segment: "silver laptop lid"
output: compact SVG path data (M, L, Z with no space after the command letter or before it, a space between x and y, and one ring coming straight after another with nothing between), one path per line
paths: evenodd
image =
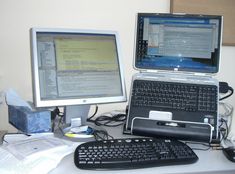
M171 14L147 13L139 13L137 16L137 25L135 55L134 67L139 70L156 70L179 71L211 74L219 71L220 54L222 35L222 26L223 20L222 16L209 15Z

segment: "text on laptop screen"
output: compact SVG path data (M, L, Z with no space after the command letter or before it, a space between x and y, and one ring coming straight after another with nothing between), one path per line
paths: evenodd
M135 62L135 67L139 69L173 70L194 72L211 73L216 73L219 69L219 63L221 42L222 22L222 16L202 15L187 15L165 14L161 14L139 13L137 19L137 28Z

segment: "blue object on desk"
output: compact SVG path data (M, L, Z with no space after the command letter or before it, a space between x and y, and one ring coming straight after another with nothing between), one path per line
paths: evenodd
M19 130L27 134L36 133L46 132L50 132L51 130L51 112L48 110L31 111L28 107L22 106L16 106L8 105L8 109L9 123L11 124Z

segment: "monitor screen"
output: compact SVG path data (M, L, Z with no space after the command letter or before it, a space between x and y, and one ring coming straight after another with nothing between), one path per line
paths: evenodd
M124 78L122 63L122 54L120 48L119 38L117 33L113 31L78 30L62 29L54 29L32 28L31 33L32 61L34 101L35 107L67 106L68 105L82 105L117 102L121 102L126 101L126 96Z
M219 65L222 29L222 16L204 15L191 15L167 14L139 13L137 16L136 48L135 57L135 67L138 69L170 70L206 73L216 73L219 69Z

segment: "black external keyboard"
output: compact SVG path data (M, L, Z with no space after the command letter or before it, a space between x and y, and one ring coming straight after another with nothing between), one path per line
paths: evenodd
M150 167L171 165L186 164L194 163L198 160L197 156L190 147L183 143L179 141L175 140L164 139L146 138L127 138L123 139L118 139L98 141L89 142L79 145L76 149L74 155L74 162L77 167L83 169L120 169L141 168Z
M217 86L213 85L192 84L184 83L167 82L157 81L135 80L133 85L132 98L132 106L139 106L156 107L154 106L165 108L188 111L217 112Z

